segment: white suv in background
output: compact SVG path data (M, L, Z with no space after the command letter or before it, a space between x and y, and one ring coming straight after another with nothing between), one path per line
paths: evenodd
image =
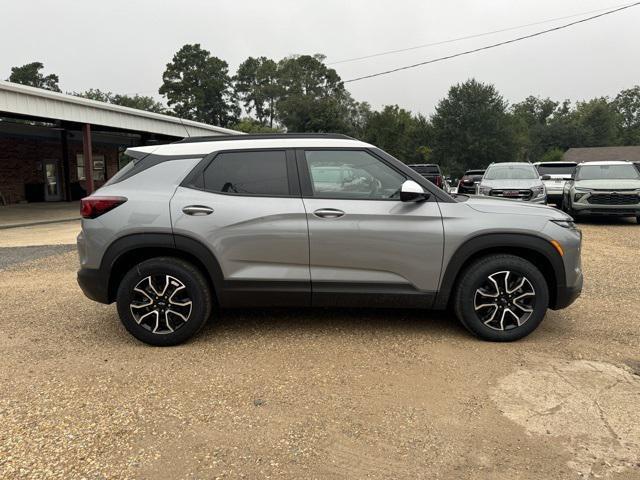
M547 196L547 202L560 206L562 202L564 187L566 183L572 179L576 169L577 164L574 162L566 162L558 161L556 162L538 162L534 164L538 171L541 179L546 188Z
M478 194L481 195L525 201L535 203L546 204L546 189L536 169L531 163L525 162L505 162L503 163L494 163L489 166L485 172L483 177L478 186Z

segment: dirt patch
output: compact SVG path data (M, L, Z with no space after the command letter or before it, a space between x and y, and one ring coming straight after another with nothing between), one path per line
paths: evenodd
M529 434L560 437L573 458L568 462L569 467L586 476L610 476L615 472L621 472L628 468L637 469L640 461L640 378L626 369L602 362L580 360L547 362L536 369L521 369L507 376L500 381L492 396L502 413L525 428Z

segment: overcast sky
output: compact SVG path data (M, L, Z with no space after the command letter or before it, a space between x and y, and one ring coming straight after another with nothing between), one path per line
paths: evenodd
M184 43L198 43L230 64L231 72L247 57L264 55L276 59L296 53L324 53L328 62L516 26L632 2L609 0L254 0L247 1L183 0L113 0L103 1L69 0L4 0L0 20L0 79L8 78L11 67L38 60L45 64L46 73L58 73L62 91L81 91L91 88L131 94L156 95L166 63ZM576 100L608 95L640 83L640 6L581 25L485 52L346 85L356 99L369 101L375 108L391 103L429 115L451 85L471 77L494 84L510 103L519 101L529 94ZM448 44L356 62L333 65L344 80L501 41L575 20L574 18Z

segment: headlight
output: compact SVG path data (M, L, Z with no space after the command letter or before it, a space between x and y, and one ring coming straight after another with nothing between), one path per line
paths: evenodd
M483 195L490 195L492 188L487 186L479 186L478 189L478 194Z
M542 184L541 186L536 186L531 188L534 197L537 197L543 195L545 192L545 188Z
M550 221L564 228L565 228L573 230L577 230L577 228L573 220L558 220L554 219Z

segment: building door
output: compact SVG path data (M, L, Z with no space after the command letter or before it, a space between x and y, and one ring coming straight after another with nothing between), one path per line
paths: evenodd
M44 173L45 177L44 181L45 193L45 201L62 201L62 192L60 178L60 169L58 160L46 160L43 162L44 166Z

